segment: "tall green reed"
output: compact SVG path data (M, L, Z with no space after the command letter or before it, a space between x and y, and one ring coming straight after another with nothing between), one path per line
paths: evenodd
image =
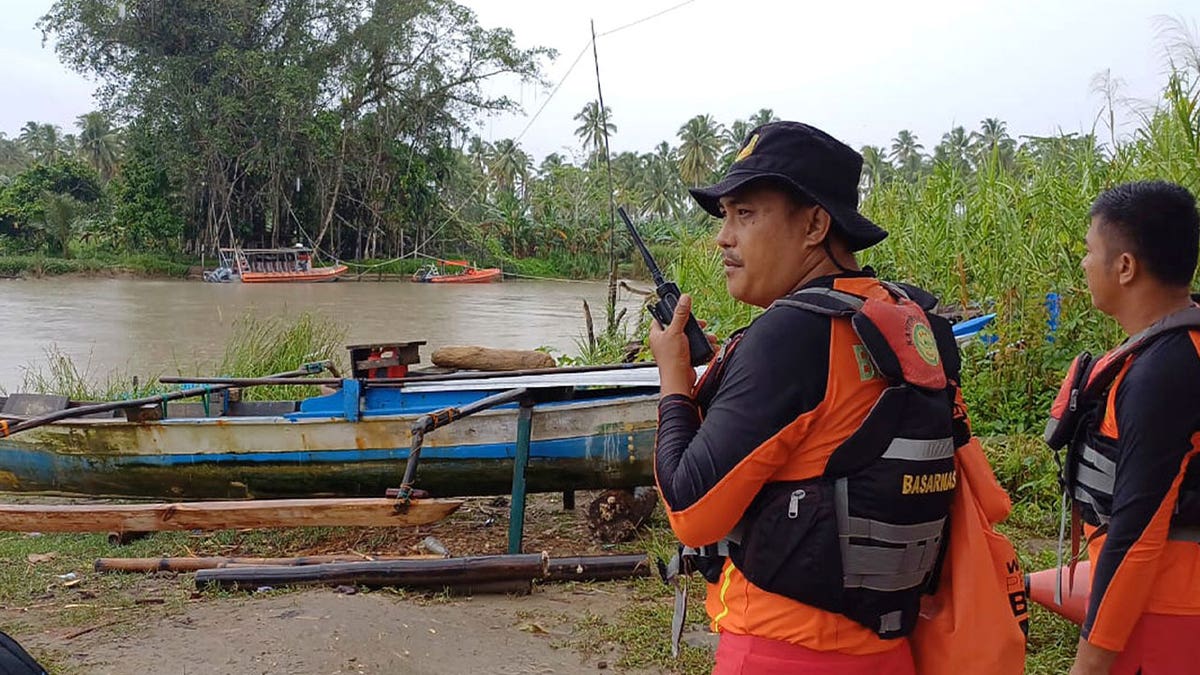
M248 312L235 320L233 335L227 343L217 369L222 375L234 377L259 377L295 369L304 363L329 360L343 373L348 375L343 347L346 335L345 327L317 314L306 312L295 315L266 317ZM313 387L294 387L259 386L243 390L243 400L275 400L312 395L318 391Z

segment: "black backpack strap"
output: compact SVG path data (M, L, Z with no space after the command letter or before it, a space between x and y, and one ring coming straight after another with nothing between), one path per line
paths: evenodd
M769 309L778 306L783 306L796 308L827 316L840 317L850 316L857 312L863 306L865 299L857 295L830 288L818 287L804 289L774 301Z
M1094 362L1086 376L1086 386L1083 392L1090 397L1105 392L1127 360L1151 344L1162 335L1179 330L1193 330L1200 329L1200 306L1194 305L1166 316L1142 331L1132 336L1119 346Z

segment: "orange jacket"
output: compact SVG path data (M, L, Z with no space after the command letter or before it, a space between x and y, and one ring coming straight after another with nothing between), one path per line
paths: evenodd
M1200 451L1200 331L1178 332L1161 338L1125 363L1109 390L1099 431L1101 435L1117 441L1119 449L1111 519L1105 534L1089 541L1089 556L1093 563L1088 615L1083 628L1083 636L1093 645L1113 651L1122 651L1141 614L1200 615L1200 544L1167 539L1188 464ZM1085 528L1090 537L1095 528Z
M701 547L729 535L763 485L768 482L802 480L821 476L832 453L857 430L887 385L875 372L849 322L804 312L767 311L737 337L725 363L709 367L722 370L721 381L701 423L700 406L687 397L665 397L660 404L659 452L656 458L656 476L674 532L686 546ZM781 640L815 650L857 654L879 653L899 647L900 640L884 640L854 620L762 590L751 583L727 560L717 582L709 585L706 607L714 630ZM813 282L856 294L890 301L890 295L873 277L863 275L833 277Z

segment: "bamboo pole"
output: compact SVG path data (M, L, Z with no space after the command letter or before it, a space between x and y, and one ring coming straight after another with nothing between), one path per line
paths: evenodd
M580 581L603 581L650 576L653 570L648 555L644 553L631 554L582 556L551 558L544 581L551 582Z
M150 558L97 558L94 563L94 571L99 572L108 572L145 573L161 571L188 573L206 569L254 566L299 566L323 564L406 559L443 559L444 556L434 554L409 556L369 556L342 554L340 555L318 555L295 557L260 558L248 557L172 557Z
M261 500L140 504L44 505L0 505L0 531L81 532L142 532L172 530L208 530L254 528L318 526L406 526L430 524L446 518L463 504L463 500L443 499L413 499L406 506L387 498L324 498L319 499Z
M591 366L574 366L495 372L464 372L434 375L411 375L399 378L376 378L363 381L364 385L370 387L392 387L406 384L531 376L636 370L657 367L653 362L626 363ZM336 386L342 383L343 379L327 378L302 378L298 377L289 379L273 378L199 377L166 376L159 378L159 382L166 384L188 383L195 384L226 384L234 386L248 386L257 384L278 385L315 385Z
M544 578L547 573L549 560L545 552L538 554L504 555L416 560L394 560L335 563L301 566L259 566L199 570L196 574L197 588L212 585L225 589L254 589L264 586L289 585L358 585L371 587L396 586L419 588L435 588L473 586L503 582L528 581Z
M226 382L206 385L200 387L129 400L100 403L64 409L24 420L15 425L4 424L0 426L0 439L5 437L64 419L105 412L161 404L171 401L197 397L239 386L253 386L251 385L237 385ZM278 384L292 382L291 378L297 378L325 370L327 362L318 362L305 365L295 370L278 373L262 378L257 378L256 384Z

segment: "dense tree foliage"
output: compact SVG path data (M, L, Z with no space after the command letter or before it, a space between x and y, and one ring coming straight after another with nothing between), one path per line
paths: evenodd
M202 254L224 245L315 245L322 255L346 260L471 253L489 262L524 257L570 262L552 266L561 273L598 276L606 272L611 230L609 194L642 220L647 241L664 244L709 232L713 221L693 206L685 188L711 181L726 170L753 127L779 118L768 108L728 122L703 113L682 121L675 136L648 150L611 153L611 182L600 153L621 128L613 110L588 101L574 116L576 148L535 160L515 138L488 141L469 132L484 115L516 109L489 81L542 83L541 68L550 50L517 46L510 30L481 27L470 10L446 0L58 0L39 24L66 64L98 80L101 110L79 116L74 133L32 120L13 139L0 135L0 234L12 241L5 250L58 247L43 229L48 194L68 194L80 203L75 227L57 230L115 251ZM1118 154L1112 127L1108 146L1089 134L1014 138L998 117L949 129L932 148L908 129L881 146L863 146L862 199L889 202L951 176L962 185L987 184L1000 173L1027 182L1048 171L1091 177L1135 145L1171 164L1168 175L1200 173L1176 148L1195 146L1199 130L1168 122L1196 118L1195 81L1184 68L1173 76L1162 108L1145 116L1139 135ZM1108 123L1114 126L1119 82L1109 76L1093 84L1105 96ZM938 198L955 212L969 208L955 193ZM621 236L615 249L628 261L631 253Z

